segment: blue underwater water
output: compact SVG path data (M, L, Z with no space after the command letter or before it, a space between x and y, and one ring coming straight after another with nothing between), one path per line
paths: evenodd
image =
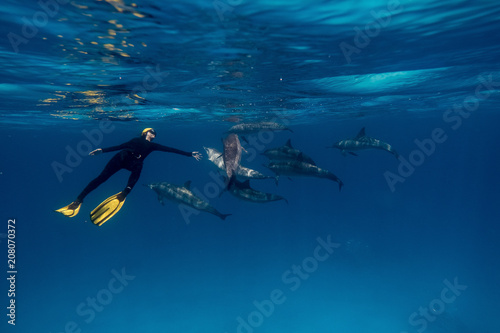
M164 1L21 1L5 0L0 5L0 127L1 131L0 316L1 332L256 332L499 333L499 309L499 153L500 49L499 45L500 9L496 1L341 1L299 0L277 1L214 0ZM222 191L221 180L202 147L223 148L222 141L231 125L254 121L274 121L293 130L248 134L241 164L271 176L263 150L284 145L287 140L343 181L343 189L328 179L288 177L250 181L253 188L285 197L288 202L250 203ZM154 151L145 163L140 179L119 213L99 228L91 223L88 213L107 197L124 189L129 173L121 170L86 198L78 215L69 219L53 211L72 202L89 181L96 177L115 153L88 156L89 150L117 145L139 135L148 126L157 131L155 142L187 151L202 151L203 160ZM224 214L233 214L224 221L211 214L191 210L170 201L161 206L155 193L142 184L165 182L181 185L190 179L193 190ZM399 159L382 150L363 150L344 156L332 144L355 135L364 127L367 135L388 142L399 152ZM9 238L15 241L15 266L8 268Z

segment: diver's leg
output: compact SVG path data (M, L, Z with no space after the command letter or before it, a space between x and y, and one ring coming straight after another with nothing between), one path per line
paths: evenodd
M124 198L129 194L139 179L142 170L143 164L141 163L142 164L137 164L135 165L130 169L131 173L130 178L129 176L128 182L126 187L121 193L121 197Z
M106 181L114 174L118 171L123 168L122 163L123 160L122 153L118 153L110 160L103 170L100 175L90 182L80 194L77 198L77 202L82 202L85 197L99 186Z

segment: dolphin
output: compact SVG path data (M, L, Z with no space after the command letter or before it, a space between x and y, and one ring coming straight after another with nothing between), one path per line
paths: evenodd
M183 204L198 210L207 212L217 216L223 220L233 214L223 214L219 212L207 202L193 194L190 188L191 181L187 181L183 186L179 186L164 182L153 183L145 185L157 193L158 199L163 206L164 204L164 198L178 203Z
M316 163L308 156L299 150L292 147L291 141L292 140L288 139L284 146L279 147L265 150L262 154L269 158L269 159L274 161L283 160L294 160L311 164L316 166Z
M270 169L278 175L293 176L315 177L318 178L326 178L336 182L339 184L339 192L344 184L339 178L329 171L325 169L322 169L312 164L304 162L291 160L292 161L271 161L266 167Z
M224 150L222 155L225 169L227 174L228 180L232 179L240 165L241 159L241 153L243 149L240 142L237 134L231 133L223 140Z
M255 179L263 179L276 178L271 176L267 176L263 174L258 171L248 168L244 167L241 164L236 171L236 175L244 178ZM205 150L208 156L209 161L213 162L220 170L225 171L224 161L221 157L222 154L217 150L213 148L204 147Z
M284 200L288 203L286 199L281 196L275 194L262 192L251 188L250 184L248 179L243 182L237 181L239 180L234 179L229 186L229 192L236 197L240 199L252 202L259 203L264 203L273 201Z
M377 139L369 137L365 135L365 128L363 127L359 132L356 137L339 141L332 146L327 148L339 148L344 156L347 152L353 155L358 156L351 151L357 150L368 149L372 148L377 149L381 149L387 151L392 154L397 158L399 158L399 155L392 146L387 143Z
M293 133L293 131L283 124L278 123L274 122L250 122L246 123L241 123L233 126L226 132L233 133L237 133L241 135L255 133L261 131L280 131L287 130Z

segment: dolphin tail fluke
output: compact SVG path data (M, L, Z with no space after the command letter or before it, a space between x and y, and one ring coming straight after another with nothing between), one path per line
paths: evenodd
M339 193L341 190L344 185L344 184L338 177L331 173L329 173L327 177L329 179L338 183L339 185Z
M231 214L220 214L219 217L223 220L224 220L229 216L233 214Z

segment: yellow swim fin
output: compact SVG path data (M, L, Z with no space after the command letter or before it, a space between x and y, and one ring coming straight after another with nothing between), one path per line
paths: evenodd
M108 198L104 201L98 206L90 213L90 217L92 221L95 225L101 226L103 224L116 214L122 207L125 201L125 197L122 195L122 191Z
M69 205L57 210L54 211L57 212L58 212L68 217L72 217L76 216L79 212L81 206L81 202L75 201Z

